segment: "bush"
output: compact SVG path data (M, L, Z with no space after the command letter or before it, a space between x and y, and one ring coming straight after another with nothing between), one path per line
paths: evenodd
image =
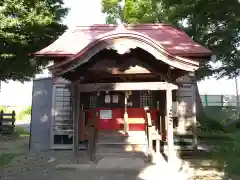
M228 135L231 140L228 140L227 142L215 144L216 145L213 151L214 151L213 155L213 159L217 161L218 163L222 165L222 170L229 175L236 174L234 175L239 175L240 173L239 169L240 165L240 161L239 161L238 157L240 157L240 132L236 132Z
M198 119L198 120L200 124L198 130L203 133L210 134L210 138L209 136L208 139L214 139L212 144L214 147L213 146L212 160L216 161L219 165L219 169L220 168L228 175L240 175L239 166L240 168L240 162L238 158L240 155L240 120L234 119L236 120L230 119L223 119L222 121L216 120L215 120L204 115ZM217 137L219 138L214 137L214 135L221 135L219 134L223 134L227 137L223 139L224 138Z
M0 106L0 111L4 110L2 111L6 112L7 110L7 106Z
M17 127L14 128L14 131L15 135L20 136L28 136L29 134L29 132L24 129L26 128L22 127L17 126Z
M16 117L17 120L22 120L25 116L30 115L31 115L31 106L28 106L26 107L22 110L19 112L17 112Z
M199 123L198 128L201 132L226 132L226 129L223 124L220 123L220 121L213 120L213 119L205 115L203 115L197 118Z

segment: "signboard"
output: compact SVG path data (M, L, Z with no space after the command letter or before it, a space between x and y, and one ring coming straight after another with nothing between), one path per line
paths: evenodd
M100 110L100 119L103 120L108 119L112 119L112 110Z

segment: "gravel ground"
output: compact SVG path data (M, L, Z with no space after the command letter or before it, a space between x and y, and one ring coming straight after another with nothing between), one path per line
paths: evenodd
M20 155L14 158L12 162L8 165L1 168L0 178L2 175L2 179L11 180L16 180L20 179L25 180L36 179L44 179L44 177L48 176L52 176L52 172L54 174L56 173L54 171L55 167L54 163L47 163L48 161L49 160L44 157L41 156L30 154L26 155Z
M45 153L43 154L31 154L19 156L15 158L13 162L9 165L1 168L0 175L0 179L5 180L63 180L80 180L78 179L85 180L135 180L138 174L138 170L126 170L122 171L120 170L108 171L110 170L102 171L91 170L85 171L71 169L67 169L57 170L56 166L59 162L56 157L51 157ZM63 159L60 160L63 161Z
M77 163L81 162L84 163L88 163L88 161L84 154L80 154L81 158L76 159L71 151L53 151L37 153L31 153L27 152L27 139L24 139L20 141L14 141L10 144L8 143L6 144L0 143L0 151L5 151L9 153L14 152L21 153L21 155L16 156L10 164L6 166L2 167L0 165L0 179L3 180L81 180L136 180L144 180L136 177L139 175L140 170L127 170L98 171L94 170L84 171L70 169L60 170L55 168L57 164ZM187 180L228 180L227 178L223 178L223 173L219 172L210 167L204 169L201 167L193 167L189 168L189 175L193 176ZM157 178L161 179L161 173L159 170ZM7 150L8 146L11 150ZM239 180L240 178L236 178L236 180Z
M195 169L194 171L194 175L190 178L188 179L191 180L223 180L223 173L217 171L213 169L211 170L212 169L207 169L209 170L198 168L200 169Z
M122 170L101 171L91 170L85 171L70 169L64 169L60 170L56 169L56 165L60 163L73 163L74 159L71 154L73 152L47 152L43 153L36 154L30 153L16 157L15 158L10 165L0 168L0 179L5 180L67 180L120 180L144 180L138 177L140 170L128 170L120 171ZM201 168L192 169L193 176L187 180L223 180L222 176L223 174L213 169L208 169L208 170ZM85 163L88 161L86 159L82 161ZM161 177L161 175L158 176Z

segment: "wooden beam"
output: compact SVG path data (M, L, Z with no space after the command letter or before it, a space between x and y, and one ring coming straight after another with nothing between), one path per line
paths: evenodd
M173 131L173 127L172 110L172 93L171 84L167 84L166 97L166 112L167 128L167 136L168 152L168 162L171 166L174 162L174 142Z
M165 82L165 80L164 79L160 79L154 74L138 74L130 75L132 74L112 75L101 74L94 72L90 72L91 75L85 76L84 80L82 83L86 84L89 83L107 83L124 82L160 82ZM80 76L75 76L78 77Z
M132 83L105 83L87 84L79 84L80 92L86 92L105 91L118 91L135 90L166 90L167 88L171 90L178 89L178 86L174 84L170 84L165 82L134 82Z

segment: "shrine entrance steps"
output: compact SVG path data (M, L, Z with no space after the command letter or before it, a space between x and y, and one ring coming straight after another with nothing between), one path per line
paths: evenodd
M95 154L96 160L100 160L106 158L132 158L143 159L145 163L146 162L150 162L150 158L148 155L148 148L147 139L146 135L144 131L130 131L127 137L124 133L125 132L119 131L100 131L99 133L98 131L98 136L96 142L96 150Z

